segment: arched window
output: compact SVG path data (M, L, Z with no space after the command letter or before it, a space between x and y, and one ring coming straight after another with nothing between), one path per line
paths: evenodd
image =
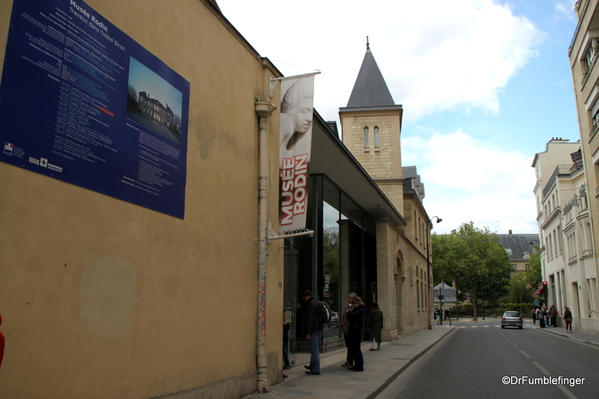
M365 127L364 128L364 148L368 148L370 147L369 142L369 127L367 126Z
M380 147L379 130L378 126L375 126L374 129L374 146L375 148L379 148Z

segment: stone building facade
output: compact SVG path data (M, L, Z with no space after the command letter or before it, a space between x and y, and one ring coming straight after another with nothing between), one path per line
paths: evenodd
M380 307L386 313L388 322L383 332L387 338L393 338L399 334L409 334L430 326L432 275L430 267L430 219L423 205L424 189L415 167L403 168L401 154L401 132L403 108L395 103L371 51L368 47L347 106L340 109L343 142L407 221L406 227L393 226L384 220L377 221L377 238L386 245L377 248L377 260L379 265L378 282ZM386 265L396 265L385 269Z
M546 151L536 154L532 165L535 169L537 180L534 191L537 204L542 277L547 283L546 291L542 286L535 292L543 302L555 306L563 316L565 306L569 307L573 315L573 327L589 331L599 331L598 318L594 317L597 301L597 262L594 254L596 245L592 229L592 215L586 177L587 166L579 161L581 142L572 142L559 138L554 138L546 144Z
M593 240L596 241L599 236L599 168L599 103L599 69L597 60L599 56L599 32L596 27L599 22L599 0L578 0L574 6L578 16L578 23L568 51L574 86L574 92L580 131L580 140L586 185L585 192L588 197L588 214ZM571 289L577 288L588 290L589 294L588 298L580 298L581 303L580 324L581 328L592 331L599 331L599 285L597 281L599 259L596 247L591 247L589 242L585 249L584 260L586 264L591 257L593 261L594 267L589 266L576 287L572 284ZM572 298L567 301L571 303L576 300ZM579 306L573 307L573 313Z

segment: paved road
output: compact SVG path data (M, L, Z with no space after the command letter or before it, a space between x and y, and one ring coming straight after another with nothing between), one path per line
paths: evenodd
M434 348L408 368L384 391L376 397L380 399L441 398L447 399L470 398L513 398L574 399L599 398L599 347L575 342L536 330L531 322L525 322L524 329L501 329L498 320L488 320L481 322L451 322L457 328Z

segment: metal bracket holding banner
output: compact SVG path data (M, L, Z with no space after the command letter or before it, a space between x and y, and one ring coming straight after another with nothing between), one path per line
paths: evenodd
M268 221L269 229L269 234L267 239L267 243L270 244L271 240L281 239L302 236L308 236L312 237L314 235L314 231L312 230L307 229L299 231L292 233L281 235L277 235L277 233L276 232L272 230L271 225L272 224L271 220Z
M321 73L320 71L317 71L313 72L304 74L285 77L277 78L270 77L269 86L269 97L272 99L274 95L274 91L278 82L282 80L291 79L293 79L315 75Z
M315 231L306 229L307 230L298 231L294 233L279 235L272 229L272 221L268 219L268 237L266 237L266 243L270 245L272 240L282 239L301 236L308 236L312 237ZM259 239L254 239L255 242L262 241Z

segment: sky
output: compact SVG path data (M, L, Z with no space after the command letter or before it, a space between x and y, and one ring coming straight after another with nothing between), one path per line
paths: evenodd
M223 14L261 55L268 58L286 77L320 70L315 79L314 108L326 120L339 121L338 109L346 106L366 51L366 37L395 102L404 108L401 138L403 166L415 165L425 187L424 205L430 218L437 216L443 221L433 225L433 232L444 234L468 222L496 233L538 234L537 213L533 191L536 182L532 162L536 153L545 151L547 142L553 137L580 141L568 51L577 23L573 0L428 0L424 2L409 0L372 0L368 2L352 0L252 0L217 0Z

